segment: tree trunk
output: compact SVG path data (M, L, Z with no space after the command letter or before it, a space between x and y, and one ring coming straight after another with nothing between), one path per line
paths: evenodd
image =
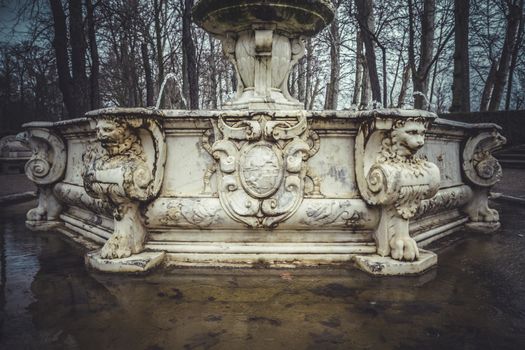
M411 69L410 65L407 64L404 68L402 78L402 82L399 95L398 98L397 106L398 108L402 108L404 106L409 82L410 81Z
M506 84L509 70L511 55L514 46L520 19L522 15L520 11L520 6L515 3L513 4L508 2L509 9L505 39L494 81L494 85L488 109L490 111L495 111L499 109L503 93L504 87Z
M493 60L486 80L485 83L480 103L480 110L481 112L489 110L488 109L489 104L490 100L490 97L492 93L497 69L497 61Z
M73 95L78 108L78 109L74 117L79 117L89 110L89 104L88 99L90 95L88 87L86 71L86 44L83 25L82 6L81 0L69 0L69 5L70 17L69 24L71 55L73 86Z
M519 54L519 49L520 49L523 36L524 25L525 19L523 15L524 1L522 0L520 2L520 18L519 22L517 38L514 45L512 55L512 59L510 64L508 81L507 88L505 106L505 110L510 110L510 103L512 92L514 71L517 63L517 59Z
M89 47L90 54L91 60L91 70L89 79L90 87L90 109L97 109L101 107L101 100L99 83L100 69L100 62L97 43L96 38L96 33L94 21L94 7L91 0L86 0L86 18L88 27Z
M141 50L144 69L145 74L146 90L146 106L154 106L154 93L153 80L150 62L147 43L143 42L141 45Z
M186 80L187 84L187 93L186 97L190 109L199 109L199 92L197 67L195 47L192 35L191 26L191 12L193 5L193 0L184 0L182 44L184 58L186 64L183 73L187 76Z
M162 34L161 17L163 12L163 8L164 0L153 0L154 12L154 17L155 39L156 46L157 68L158 70L157 83L159 90L164 78L164 57L163 53L164 47L162 38Z
M363 44L361 32L359 29L356 33L356 69L355 74L354 89L352 101L352 105L357 106L359 105L360 101L361 90L363 89L362 85L363 75L364 60L365 60L363 53Z
M469 70L470 66L469 62L469 14L470 0L454 0L455 30L455 41L454 62L453 85L452 84L453 97L452 104L450 108L451 112L470 112L470 77Z
M330 26L330 80L327 86L327 92L325 105L325 109L330 109L335 110L337 108L339 93L340 65L340 42L339 27L337 15L332 22Z
M430 70L429 68L432 63L434 34L435 30L435 12L436 8L435 4L435 0L424 0L423 13L421 17L421 23L422 33L420 49L420 59L417 71L412 74L414 90L414 107L418 109L427 109L428 105L427 95L428 93L428 74Z
M371 90L371 86L369 77L368 68L366 60L364 60L363 63L363 72L361 86L361 92L359 108L360 110L367 109L370 101Z
M355 0L355 3L357 11L357 19L359 23L363 38L364 45L369 77L372 93L372 99L377 102L381 103L381 92L377 68L375 49L372 37L374 24L373 17L373 0Z
M213 37L209 34L208 37L210 48L211 57L210 58L210 67L211 71L210 84L210 88L211 92L210 95L211 105L212 109L217 109L217 66L216 59L218 55L215 51L215 43Z
M69 60L67 35L66 18L62 4L60 0L50 0L50 6L52 11L54 32L53 46L55 51L56 59L56 63L59 85L60 90L62 94L64 103L69 117L73 117L79 115L78 105L76 104L72 95L71 76L69 68Z

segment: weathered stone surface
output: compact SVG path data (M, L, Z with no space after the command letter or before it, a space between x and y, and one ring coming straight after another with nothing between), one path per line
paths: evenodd
M160 265L163 261L165 256L165 252L144 252L127 257L118 259L106 259L101 257L101 252L99 251L88 253L85 258L86 264L89 267L102 272L115 273L141 273L150 271Z
M330 0L267 0L221 1L201 0L194 7L194 19L222 41L224 52L235 68L238 83L237 96L220 111L185 111L136 108L109 108L87 113L85 118L54 123L32 123L27 125L26 138L33 148L33 155L26 168L27 176L39 186L39 206L28 213L28 227L42 230L59 223L58 230L82 242L83 238L103 245L99 252L87 255L86 264L103 271L114 272L145 271L160 263L166 253L167 264L190 266L271 266L287 267L346 264L354 257L357 266L372 274L389 275L418 273L436 264L436 254L420 250L418 246L446 236L464 225L486 231L498 228L499 214L488 206L488 191L501 177L501 168L491 153L505 142L494 124L472 125L437 119L434 113L417 110L386 109L356 112L346 111L306 111L287 91L291 69L305 53L304 39L320 30L333 19L334 11Z
M436 254L429 251L419 249L419 257L417 260L408 262L406 261L398 261L384 256L376 255L359 255L354 257L353 260L357 267L370 274L381 276L404 275L409 275L420 274L435 266L438 259Z
M422 111L392 109L361 112L249 111L184 111L116 108L90 112L87 118L49 124L46 128L64 141L66 169L56 183L39 185L43 218L27 224L33 229L48 229L58 224L61 232L103 245L106 259L99 259L100 264L129 254L133 257L145 249L150 252L165 252L167 264L182 266L267 266L290 267L346 264L354 256L385 255L382 261L390 261L389 273L413 273L426 264L418 245L442 238L466 225L472 227L497 228L497 216L486 204L486 188L476 185L465 175L462 162L469 156L464 151L468 139L487 132L498 139L497 128L492 125L473 125L435 120L433 114ZM42 129L42 124L29 124L28 129ZM117 134L123 137L120 142L111 142ZM164 169L153 164L165 164ZM376 170L380 176L376 182Z

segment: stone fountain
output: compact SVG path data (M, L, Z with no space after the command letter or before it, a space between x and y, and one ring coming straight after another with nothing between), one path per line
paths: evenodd
M87 247L86 264L94 269L110 272L144 272L156 267L185 266L277 267L355 265L372 275L393 275L421 273L437 264L437 255L423 247L456 231L467 229L473 232L495 232L500 226L497 212L488 206L489 189L501 178L501 167L491 153L505 142L497 125L458 123L437 118L435 114L420 110L378 109L367 111L305 111L286 89L291 68L305 53L304 38L315 35L332 20L334 13L329 0L221 0L200 0L193 10L195 22L221 40L224 52L235 68L238 83L236 96L220 110L178 110L135 108L109 108L89 112L83 118L53 123L34 122L26 125L25 137L32 147L34 154L26 166L27 176L39 186L39 205L27 213L27 226L33 230L56 230Z

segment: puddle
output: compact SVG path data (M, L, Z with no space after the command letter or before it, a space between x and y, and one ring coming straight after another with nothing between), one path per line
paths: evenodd
M144 277L107 275L86 272L81 250L57 234L29 232L23 225L23 207L2 213L0 220L0 239L1 277L0 303L2 310L0 348L5 349L257 349L515 349L525 348L525 231L525 208L501 204L503 227L500 234L491 236L466 234L452 246L439 247L439 267L424 276L404 278L373 278L357 270L312 269L308 270L274 270L180 269Z

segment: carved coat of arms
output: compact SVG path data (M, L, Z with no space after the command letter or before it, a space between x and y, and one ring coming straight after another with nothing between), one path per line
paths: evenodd
M218 162L217 175L219 197L224 210L234 219L251 227L275 227L294 213L303 199L304 181L307 171L306 160L315 154L319 147L318 138L308 127L306 118L303 114L274 121L269 114L257 113L251 119L229 123L220 117L215 128L215 141L211 146L205 137L205 147Z

